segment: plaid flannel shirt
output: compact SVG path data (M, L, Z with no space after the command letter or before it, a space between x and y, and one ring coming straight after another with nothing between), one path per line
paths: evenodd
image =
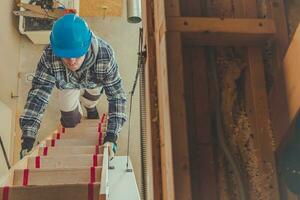
M126 120L125 108L126 100L126 95L124 91L122 80L119 73L118 66L115 59L112 48L100 38L93 36L92 43L88 53L91 55L95 54L93 58L85 61L81 67L83 75L80 79L74 76L70 72L65 66L60 58L54 55L50 46L45 48L36 69L35 75L32 81L32 87L29 92L25 109L20 119L20 126L23 133L22 138L33 138L35 139L46 107L48 103L51 92L54 86L61 90L64 89L80 89L85 88L92 89L96 87L103 87L109 103L107 135L109 141L115 141L120 130Z

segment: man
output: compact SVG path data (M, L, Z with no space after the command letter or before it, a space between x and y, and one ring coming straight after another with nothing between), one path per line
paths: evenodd
M97 119L99 118L96 106L101 94L102 88L105 92L109 103L109 115L107 131L104 141L109 147L111 160L116 150L118 134L122 126L126 119L125 109L126 97L116 61L111 47L101 39L95 36L90 30L86 22L80 17L74 14L67 14L59 19L54 23L50 37L50 45L44 49L42 56L37 66L35 76L32 82L32 87L28 94L27 101L23 115L20 118L20 126L22 130L22 144L21 157L25 156L32 148L46 107L54 85L59 89L59 105L61 112L61 123L63 127L69 128L74 127L80 122L82 114L80 101L87 111L87 119ZM80 93L83 89L83 95Z

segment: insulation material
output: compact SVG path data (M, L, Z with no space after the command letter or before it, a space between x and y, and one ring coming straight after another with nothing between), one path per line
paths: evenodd
M271 167L263 163L258 150L255 144L254 138L255 136L253 132L247 115L245 103L245 81L244 72L247 67L245 49L231 48L219 48L217 51L217 61L219 85L221 102L221 112L226 141L242 175L243 180L246 186L246 192L248 193L249 199L258 200L265 200L272 199L272 188L270 188L273 171ZM218 159L219 175L220 199L224 200L231 199L229 200L241 199L238 195L238 187L231 167L221 153Z

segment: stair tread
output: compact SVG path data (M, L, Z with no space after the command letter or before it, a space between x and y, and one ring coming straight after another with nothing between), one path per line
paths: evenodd
M104 147L102 146L95 145L91 146L75 146L77 147L71 146L65 146L47 147L40 147L39 150L39 155L41 156L45 155L50 156L60 156L67 155L65 156L72 154L70 155L76 154L74 155L98 154L103 154L103 151Z
M88 199L89 195L91 195L93 199L99 199L100 185L101 183L97 182L93 184L88 183L70 184L47 185L31 186L13 186L9 187L9 193L8 191L9 200L54 200L52 199L59 200L81 200ZM4 188L0 188L0 197L4 196L3 195Z
M86 167L84 168L77 168L49 169L31 169L27 171L28 176L28 185L50 185L65 184L69 184L86 183L91 182L100 181L101 177L102 168L100 167L96 167L92 169L91 167ZM25 171L24 169L16 170L14 172L14 182L13 180L14 185L23 185Z
M28 166L26 166L30 169L35 168L37 168L38 163L40 166L40 168L70 168L75 166L79 167L90 166L96 165L94 166L101 166L102 164L103 156L98 154L99 155L91 154L87 154L85 155L71 155L51 156L47 156L29 157L28 160Z

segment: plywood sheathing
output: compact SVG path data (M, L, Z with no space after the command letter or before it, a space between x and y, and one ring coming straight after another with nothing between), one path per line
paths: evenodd
M122 16L123 4L123 0L84 0L80 1L80 16L87 17L107 16L118 16L118 17Z

